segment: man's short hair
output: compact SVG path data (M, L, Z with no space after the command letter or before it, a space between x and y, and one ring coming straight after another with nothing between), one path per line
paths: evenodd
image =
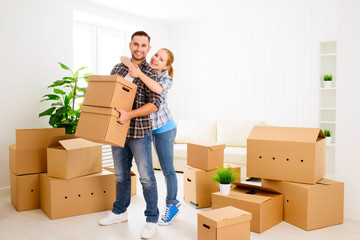
M131 38L131 42L133 40L134 36L144 36L148 38L149 44L150 42L151 37L150 39L150 37L146 32L142 31L138 31L134 33L133 34Z

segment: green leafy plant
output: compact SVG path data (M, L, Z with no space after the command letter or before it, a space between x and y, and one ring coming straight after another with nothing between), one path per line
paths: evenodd
M324 75L324 81L332 81L333 77L331 74L329 75Z
M239 173L234 173L234 171L231 167L231 166L226 167L228 168L217 168L217 171L216 171L214 176L211 177L213 181L214 181L221 184L230 184L236 180L240 175Z
M69 71L69 75L64 77L60 80L55 80L52 84L47 87L51 88L53 93L44 95L42 98L41 102L48 101L52 101L51 107L39 114L39 117L50 116L49 123L52 127L57 128L65 128L66 134L71 134L75 133L78 122L80 115L80 110L81 104L74 105L77 98L83 98L87 87L79 87L78 84L80 79L84 79L88 84L88 76L93 74L91 73L86 73L80 76L80 71L88 67L82 67L74 72L67 66L62 63L58 62L62 69Z
M326 129L325 128L324 133L325 137L331 137L332 132L330 130Z

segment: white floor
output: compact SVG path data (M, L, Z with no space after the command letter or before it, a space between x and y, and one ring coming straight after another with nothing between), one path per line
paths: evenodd
M131 204L128 210L129 216L129 222L105 227L98 225L98 220L107 214L105 212L101 212L55 220L50 220L40 209L21 212L17 212L10 202L10 196L4 196L0 197L0 240L26 240L31 239L42 240L87 239L85 240L98 239L140 239L140 235L145 219L143 214L145 206L140 183L137 181L137 195L133 196ZM343 224L329 227L317 230L309 231L305 231L285 222L279 224L261 234L251 233L252 240L319 240L360 240L360 221L345 219ZM178 240L197 239L197 212L210 210L210 208L202 209L195 209L184 203L180 208L180 213L172 225L166 226L159 226L157 235L152 239L157 240ZM163 206L165 199L165 186L163 177L161 171L156 171L159 191L159 206ZM183 195L183 174L177 174L179 182L179 195L178 199L182 199Z

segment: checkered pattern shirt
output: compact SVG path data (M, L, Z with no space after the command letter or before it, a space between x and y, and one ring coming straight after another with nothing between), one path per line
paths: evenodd
M168 71L164 71L164 72L159 73L158 78L159 76L159 84L163 86L163 91L161 94L161 104L159 110L150 114L150 116L152 120L152 124L153 130L157 129L165 125L172 117L171 111L169 110L167 102L167 96L168 90L172 87L173 83L173 79L168 75Z
M160 95L153 92L138 78L133 79L133 83L137 85L137 90L133 106L133 109L137 109L143 106L147 103L152 103L159 109L161 101L160 99ZM127 136L129 138L136 139L145 137L152 129L152 125L151 123L150 114L145 116L139 117L131 119L129 130ZM158 76L155 70L153 70L145 60L139 65L140 70L149 77L154 80L158 82ZM124 78L128 73L129 69L124 64L120 63L111 70L111 76L116 74Z

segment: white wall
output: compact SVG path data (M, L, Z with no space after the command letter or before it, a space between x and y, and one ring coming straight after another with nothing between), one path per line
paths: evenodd
M269 124L283 126L317 127L319 83L319 41L336 39L336 1L328 1L326 5L321 4L308 6L307 4L299 5L295 8L279 7L265 10L260 8L247 12L240 9L236 14L237 6L229 6L218 14L205 19L178 23L172 29L172 45L175 55L175 74L174 89L169 96L170 105L176 118L195 119L231 119L264 120Z
M115 21L127 22L141 27L151 35L154 51L169 42L168 37L169 29L167 25L154 20L144 19L90 4L85 5L82 1L24 0L15 0L11 1L0 1L0 27L1 31L0 48L0 66L2 89L0 96L1 108L0 163L0 191L8 189L9 183L8 146L15 142L15 129L34 128L44 128L49 127L47 118L38 118L38 114L49 107L48 103L40 103L41 97L45 94L49 93L46 88L55 80L64 76L63 70L58 66L57 61L63 62L72 68L73 51L72 50L73 10L79 10L109 18Z
M337 53L338 51L337 64L338 67L337 72L337 112L336 116L337 120L337 127L336 131L337 135L336 158L335 173L337 178L345 182L345 207L351 209L357 210L357 215L360 220L360 192L359 190L360 176L359 172L360 168L360 155L359 140L356 133L360 131L360 96L359 91L360 87L360 83L358 75L360 64L360 30L356 27L360 22L360 1L356 0L338 0L338 38Z

